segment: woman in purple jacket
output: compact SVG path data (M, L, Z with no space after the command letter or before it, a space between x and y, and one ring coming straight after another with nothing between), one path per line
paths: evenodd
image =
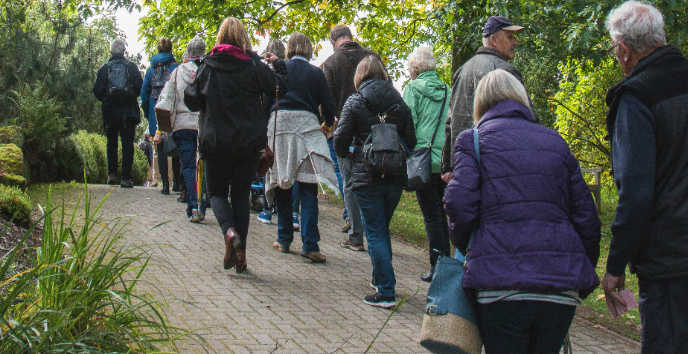
M453 177L446 189L444 200L450 223L450 234L455 245L463 251L470 247L462 288L476 292L478 327L488 353L558 353L575 313L575 307L600 283L594 271L599 256L600 222L590 193L581 175L579 164L559 134L536 123L531 111L525 88L515 77L503 70L495 70L484 77L477 86L474 103L474 119L478 135L480 163L477 159L472 129L462 132L455 142Z

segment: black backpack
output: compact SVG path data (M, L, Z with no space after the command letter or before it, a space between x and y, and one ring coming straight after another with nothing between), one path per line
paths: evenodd
M378 114L379 124L371 125L370 132L363 145L363 160L372 176L381 179L398 177L404 175L406 171L406 154L399 135L396 124L386 122L388 115L399 108L399 104L394 104L385 111Z
M151 79L151 97L156 100L157 100L165 84L169 80L171 73L169 69L170 62L166 63L158 63L154 66L154 70L153 75Z
M117 59L108 64L107 79L108 84L107 87L107 96L115 100L119 101L132 98L136 96L133 86L130 82L129 78L128 63L123 59Z

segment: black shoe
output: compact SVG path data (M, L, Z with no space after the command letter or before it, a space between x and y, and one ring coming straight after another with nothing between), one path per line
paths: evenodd
M186 197L186 193L182 192L183 193L180 193L177 199L178 202L182 203L186 203L187 201Z
M122 179L120 186L122 188L133 188L133 183L132 179L128 178L130 179Z
M371 306L389 309L393 308L397 305L396 301L394 297L384 297L378 293L374 293L376 294L369 295L364 298L363 302Z
M107 180L107 184L110 185L116 185L120 182L116 181L119 179L118 178L117 174L108 174Z
M425 282L431 282L432 280L433 274L434 274L432 270L430 272L424 273L420 275L420 279Z
M175 192L180 192L180 190L181 190L179 185L178 184L173 182L173 184L172 191Z
M163 186L161 192L164 195L169 195L170 193L169 188L169 184L163 183Z

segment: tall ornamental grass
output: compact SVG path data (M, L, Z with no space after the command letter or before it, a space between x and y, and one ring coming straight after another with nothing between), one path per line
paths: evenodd
M140 248L121 246L124 224L105 225L97 215L108 196L92 207L87 187L84 187L84 193L71 214L66 213L64 203L58 208L52 208L49 194L45 210L43 243L36 253L35 265L22 272L11 276L11 264L23 245L18 245L0 261L0 273L3 279L0 283L0 353L38 352L77 352L81 353L146 352L165 350L176 350L175 341L191 336L188 332L170 325L153 296L142 292L137 286L151 258ZM80 208L83 215L76 215Z

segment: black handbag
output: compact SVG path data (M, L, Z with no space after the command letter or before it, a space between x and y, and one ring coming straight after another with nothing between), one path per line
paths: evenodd
M407 160L407 175L408 179L406 189L411 191L416 190L423 189L430 181L432 170L432 147L439 127L442 121L447 93L447 89L445 85L444 92L444 96L442 102L442 106L439 114L438 121L428 147L419 148L411 153Z

